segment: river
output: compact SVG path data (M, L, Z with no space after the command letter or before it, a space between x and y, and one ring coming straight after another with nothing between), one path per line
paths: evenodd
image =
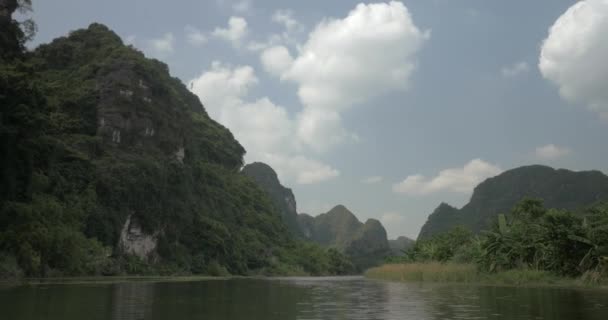
M368 320L485 319L555 319L580 320L591 319L608 320L608 291L589 289L534 288L407 283L386 282L365 279L361 277L334 277L330 278L300 278L236 279L189 281L128 281L109 283L99 283L95 282L42 284L12 287L0 287L0 319L11 320L95 320L99 319L128 320L152 319L259 320L287 319L310 320L323 319Z

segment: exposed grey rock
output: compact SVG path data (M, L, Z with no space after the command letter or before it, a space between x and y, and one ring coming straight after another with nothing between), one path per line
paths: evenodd
M120 236L119 248L125 253L135 255L142 259L148 259L154 252L157 246L157 234L149 235L144 233L141 226L133 216L129 215L122 228Z

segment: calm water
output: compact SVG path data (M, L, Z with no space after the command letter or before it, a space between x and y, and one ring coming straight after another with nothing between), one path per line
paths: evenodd
M245 320L300 319L346 319L350 320L365 319L559 319L608 319L608 292L599 290L584 290L447 285L409 284L374 281L356 277L342 278L298 278L265 280L243 279L184 282L131 282L108 284L54 284L4 288L0 288L0 319L13 320L45 319L78 320L114 319L119 320L160 319L241 319Z

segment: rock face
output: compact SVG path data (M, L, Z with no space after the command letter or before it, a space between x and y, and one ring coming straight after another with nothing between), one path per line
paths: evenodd
M156 249L157 243L158 233L151 235L145 234L137 220L132 218L132 215L129 215L121 231L119 245L123 253L131 254L145 260L149 259Z
M258 162L246 165L242 170L242 173L252 178L261 189L267 193L278 211L281 215L283 221L286 225L291 233L299 237L302 237L302 232L300 229L298 222L298 215L296 205L296 200L291 189L284 187L280 182L276 173L271 167L266 164Z
M498 214L510 212L513 206L526 197L538 198L543 199L546 207L562 209L575 210L602 200L608 200L608 176L598 171L586 171L576 172L563 169L557 170L546 166L534 165L516 168L505 172L495 177L488 179L476 187L470 201L462 208L458 209L443 203L431 214L420 232L418 239L427 238L435 234L444 232L457 225L465 226L473 231L478 232L486 228L495 221Z
M393 255L402 255L404 250L406 250L410 248L415 244L415 240L413 240L409 238L404 236L401 236L396 239L392 240L388 240L389 246Z
M365 223L361 223L352 212L342 205L338 205L326 213L320 215L315 217L305 214L301 214L297 217L302 230L307 239L327 247L333 247L345 253L353 262L357 268L361 271L378 264L390 253L386 231L379 221L374 219L369 219Z

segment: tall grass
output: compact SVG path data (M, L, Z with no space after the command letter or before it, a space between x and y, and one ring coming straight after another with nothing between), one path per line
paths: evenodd
M448 263L444 264L437 262L431 262L427 263L388 264L378 267L370 269L364 274L368 277L387 280L400 281L425 282L475 282L478 278L478 274L475 266L470 264L464 264Z
M427 263L416 263L388 264L370 269L365 274L365 276L371 278L395 281L416 282L469 283L491 284L514 285L584 285L585 283L577 279L563 278L554 275L549 272L545 271L526 269L516 269L489 274L478 271L475 265L471 264L429 262Z

